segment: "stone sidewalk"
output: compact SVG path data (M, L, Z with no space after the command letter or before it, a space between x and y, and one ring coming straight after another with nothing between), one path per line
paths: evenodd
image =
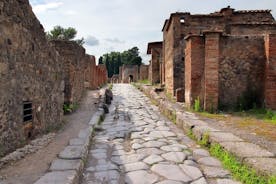
M157 183L162 184L179 184L183 183L202 184L208 183L217 184L235 184L240 182L233 181L229 172L222 168L220 161L210 156L207 150L202 149L175 127L172 122L168 121L165 117L161 115L157 107L151 104L150 100L141 92L128 84L114 84L113 90L114 96L114 100L110 108L110 113L106 115L101 131L97 132L90 150L88 160L83 176L83 184L105 183L110 184L114 183L143 184Z
M209 137L210 144L216 143L220 144L223 148L237 157L243 163L252 167L259 172L263 174L270 175L276 175L276 154L256 144L257 143L247 141L236 135L227 131L215 128L209 122L201 120L200 118L193 113L185 111L181 105L177 103L173 103L166 99L161 97L149 86L140 85L140 89L150 97L150 98L156 102L161 112L169 116L175 116L177 127L186 131L192 131L196 138L199 140L207 133Z

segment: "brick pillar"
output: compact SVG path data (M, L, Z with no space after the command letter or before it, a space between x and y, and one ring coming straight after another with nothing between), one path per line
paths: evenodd
M204 103L204 110L209 111L216 111L218 107L219 89L219 78L218 80L219 72L219 44L220 36L221 32L205 32L205 82Z
M276 110L276 34L270 34L266 36L265 41L265 46L267 59L266 63L265 78L265 104L266 108L272 109Z
M204 40L202 36L188 36L184 39L186 39L185 58L185 103L186 103L188 107L192 107L194 103L197 98L200 98L201 103L203 106L203 99L204 97L203 92L202 79L204 75L204 61L205 57L204 52Z

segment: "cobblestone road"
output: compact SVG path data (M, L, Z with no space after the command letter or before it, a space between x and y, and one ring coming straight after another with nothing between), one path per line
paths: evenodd
M110 108L110 113L106 117L102 125L102 131L98 132L95 137L89 155L89 159L83 175L83 184L105 183L112 184L122 183L145 184L155 183L164 184L178 184L182 183L203 184L207 183L224 184L234 184L239 183L231 180L229 172L223 169L220 162L214 158L210 157L208 152L190 143L192 141L179 131L174 131L174 125L159 113L158 108L152 104L146 96L132 86L127 84L117 84L113 86L114 100Z

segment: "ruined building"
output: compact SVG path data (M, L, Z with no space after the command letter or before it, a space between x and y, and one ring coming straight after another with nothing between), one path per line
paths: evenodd
M164 76L162 74L163 67L162 60L162 42L150 42L152 43L148 43L147 54L150 54L151 56L151 58L149 66L149 76L148 78L151 83L151 84L155 84L160 83L162 84L162 78L164 78Z
M124 65L119 68L119 81L123 83L137 82L139 80L143 80L148 79L148 65L143 65L137 66L139 65Z
M274 44L275 42L276 24L274 19L269 10L237 11L229 7L222 9L218 12L205 15L192 15L189 13L173 13L163 26L163 61L165 65L165 71L161 71L165 78L165 84L167 92L175 95L178 88L185 92L185 101L190 107L194 102L198 97L205 110L216 110L219 106L223 109L252 104L259 105L264 105L268 108L276 108L276 80Z
M52 42L58 52L59 52L60 56L59 62L63 63L64 69L64 80L65 84L64 93L64 103L67 104L78 104L80 101L82 97L85 90L84 82L85 80L85 65L87 57L86 57L85 53L85 49L74 41L54 40Z
M63 63L59 62L59 55L48 42L45 36L43 27L33 14L32 9L27 0L2 0L0 4L0 51L1 55L0 64L0 155L7 153L22 145L27 139L54 127L59 125L62 121L63 109L62 111L63 101L63 88L64 88L62 67Z

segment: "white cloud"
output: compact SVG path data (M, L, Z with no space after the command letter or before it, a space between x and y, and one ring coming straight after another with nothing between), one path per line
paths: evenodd
M48 11L49 10L54 10L59 8L59 7L63 5L63 3L61 2L49 2L51 3L40 4L34 5L33 8L34 13L38 13L37 14Z
M122 44L126 42L121 40L120 40L117 38L105 38L107 39L103 39L107 42L117 44Z
M99 45L100 42L99 41L96 37L90 35L86 38L85 39L85 45L91 46L95 46Z

